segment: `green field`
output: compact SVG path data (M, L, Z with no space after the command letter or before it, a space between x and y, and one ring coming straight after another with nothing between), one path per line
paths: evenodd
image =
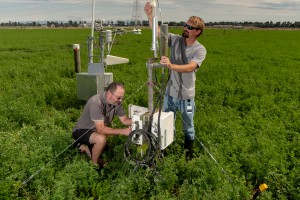
M166 156L158 161L155 169L143 169L133 172L134 167L125 161L123 153L126 137L118 136L108 138L108 149L103 155L109 166L98 175L88 158L69 146L72 144L71 131L80 114L85 103L77 99L76 76L74 69L73 44L81 44L81 54L82 72L87 71L87 50L86 39L90 33L90 29L0 29L0 170L0 199L205 199L209 200L232 199L250 199L252 190L258 184L265 183L270 187L258 199L300 199L300 61L299 30L263 30L207 29L198 40L206 47L208 54L197 74L196 89L196 158L186 164L183 147L183 135L181 131L181 121L177 117L176 126L177 130L176 139L165 151ZM116 37L111 53L113 55L129 58L130 63L106 67L106 71L113 73L114 80L125 82L126 94L125 109L131 104L147 107L147 77L146 60L154 55L151 51L151 31L143 28L142 35L125 34ZM161 70L155 70L158 80L161 78ZM180 29L169 29L170 32L181 33ZM119 127L120 123L116 120L112 126ZM212 154L218 163L211 158L208 152Z

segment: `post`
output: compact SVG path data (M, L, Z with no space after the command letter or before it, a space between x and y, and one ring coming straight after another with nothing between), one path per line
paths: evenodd
M100 51L101 53L99 62L102 63L104 62L104 53L105 43L103 34L104 34L102 31L98 34L100 34L99 37L99 41Z
M78 44L73 44L74 55L75 67L75 71L76 73L80 73L81 71L81 67L80 52L80 45Z
M160 54L162 56L168 56L168 24L162 24L160 27Z
M90 51L89 59L89 63L93 63L93 53L94 55L93 51L94 35L94 30L95 18L94 20L95 16L95 0L93 0L92 3L92 20L91 35L91 43L89 47L89 53Z
M153 66L152 68L153 60L155 59L148 59L147 65L148 73L148 111L150 114L153 110Z
M166 68L166 66L164 65L158 64L160 63L155 63L156 59L157 58L149 58L147 64L146 62L146 66L148 71L148 111L150 114L153 110L153 98L154 94L153 83L153 68Z

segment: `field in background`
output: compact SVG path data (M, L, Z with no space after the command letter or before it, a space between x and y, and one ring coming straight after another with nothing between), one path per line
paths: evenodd
M118 136L109 138L108 144L109 148L103 156L109 163L99 176L86 157L77 153L75 149L68 147L72 144L71 131L84 106L84 102L77 99L76 79L72 45L76 43L81 45L82 71L87 71L87 59L86 38L90 33L90 29L23 29L17 30L1 29L0 34L0 153L1 166L0 181L0 196L6 199L18 198L37 199L99 199L228 199L250 199L252 190L255 185L265 182L270 187L259 199L299 199L300 168L300 119L299 115L300 105L300 48L298 44L300 37L299 31L271 30L253 30L209 29L198 39L208 50L207 58L197 73L196 100L196 158L189 163L185 162L180 119L176 123L177 132L176 140L166 151L166 156L157 163L157 173L153 173L147 169L133 172L133 167L126 162L123 156L125 137ZM113 55L129 58L129 64L110 66L105 71L113 73L114 79L125 83L127 99L124 103L124 107L133 104L147 107L147 78L146 59L154 56L150 50L151 42L151 31L143 28L142 35L124 34L116 37L111 53ZM202 147L200 141L213 154L220 165L216 164ZM169 29L170 32L181 33L180 29ZM228 173L233 182L222 172L222 168ZM162 71L157 70L156 74L159 80ZM120 123L116 120L112 126L119 127Z

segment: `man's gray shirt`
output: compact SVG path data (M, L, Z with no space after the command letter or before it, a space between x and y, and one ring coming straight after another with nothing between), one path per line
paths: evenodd
M195 74L197 70L201 65L206 56L206 51L205 47L196 40L191 46L187 46L183 37L179 35L170 33L168 39L170 50L170 59L171 63L180 65L189 63L191 61L195 62L198 66L193 72L185 73L181 73L171 70L170 78L167 86L166 93L171 96L180 99L190 99L195 97L195 88L196 74Z
M121 104L117 106L108 104L105 97L106 96L106 92L92 96L91 98L90 98L85 106L81 115L76 125L73 129L73 132L78 129L91 129L96 131L95 125L94 121L104 121L104 125L109 127L115 115L119 116L117 117L121 117L126 114Z

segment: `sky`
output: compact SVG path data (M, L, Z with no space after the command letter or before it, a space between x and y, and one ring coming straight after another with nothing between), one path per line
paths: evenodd
M224 21L239 22L264 22L268 21L277 22L283 22L287 21L291 22L300 21L300 0L180 0L158 0L159 5L158 14L159 21L168 22L173 21L178 22L187 20L189 16L195 15L200 17L206 22L220 22ZM83 21L92 22L93 0L0 0L0 22L8 22L57 21ZM140 16L143 21L147 19L143 9L144 6L147 1L143 0L138 0L136 4L134 0L95 0L95 20L115 21L120 20L132 20L134 16ZM139 9L134 5L140 5Z

